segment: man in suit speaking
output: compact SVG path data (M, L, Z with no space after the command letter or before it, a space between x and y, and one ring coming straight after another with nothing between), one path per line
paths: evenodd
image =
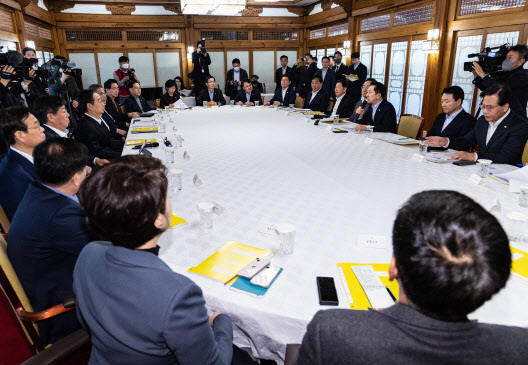
M375 81L370 84L367 93L367 101L371 106L368 112L362 112L357 120L360 124L354 129L357 131L365 131L367 125L374 125L374 132L389 132L396 133L397 129L396 118L396 113L393 105L385 99L386 93L386 87L381 83Z

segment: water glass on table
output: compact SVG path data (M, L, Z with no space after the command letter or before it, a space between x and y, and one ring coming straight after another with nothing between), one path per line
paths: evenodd
M203 101L203 107L206 108L207 108L207 101Z
M292 112L294 111L294 108L295 104L289 104L289 111Z
M518 202L519 206L523 207L528 208L528 184L524 184L520 185L520 193Z
M492 163L492 160L484 159L480 159L477 161L479 166L478 173L479 177L484 178L488 177L491 163Z
M295 229L294 225L290 224L283 223L281 224L277 224L275 231L279 238L280 244L279 252L284 255L289 255L293 253L294 249L295 233Z
M427 143L425 140L420 140L419 145L419 151L420 155L425 156L427 153L428 144Z
M166 131L166 123L164 121L160 121L159 123L158 130L161 133L165 133Z
M174 191L182 190L182 177L183 171L180 169L169 169L169 182L170 192L176 192Z
M260 105L259 101L255 101L254 103L255 107L259 107L259 103Z
M368 125L366 127L366 138L368 138L372 139L373 135L373 132L374 126Z
M235 101L234 100L230 100L230 106L233 107L234 107L235 103Z
M214 204L210 202L200 202L202 203L198 203L197 208L199 213L200 221L200 227L203 229L211 229L213 226L213 212Z
M170 146L166 146L165 149L166 163L174 163L175 149L174 147Z
M335 114L333 116L333 123L334 125L338 125L339 123L339 115Z

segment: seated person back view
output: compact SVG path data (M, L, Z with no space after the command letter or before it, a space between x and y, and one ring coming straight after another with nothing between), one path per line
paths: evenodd
M92 156L104 159L112 159L120 156L125 141L114 139L111 134L110 128L102 118L105 109L105 105L99 94L90 90L84 90L79 93L79 108L84 115L74 133L75 138L84 144L88 149L88 153Z
M240 105L246 105L248 106L255 105L255 101L262 103L260 91L254 88L250 80L245 78L242 82L242 90L240 90L236 96L235 100L235 104Z
M367 101L371 106L368 112L364 112L356 121L359 125L354 129L357 131L366 131L366 125L370 125L374 126L374 132L388 132L395 133L397 132L396 113L394 106L385 99L387 89L382 83L376 82L371 82L367 92Z
M199 106L203 105L204 100L208 106L225 105L226 101L220 89L215 88L216 84L214 76L208 76L206 79L206 88L201 90L198 99L198 104Z
M2 114L0 121L0 133L3 139L0 143L4 143L8 146L7 153L0 163L0 204L3 208L8 219L12 220L16 210L25 193L27 187L35 178L35 170L33 162L33 151L36 146L45 140L44 129L40 126L39 122L29 111L29 109L22 107L11 107L5 109Z
M95 238L88 229L76 194L86 175L87 169L86 164L87 152L86 147L77 141L66 138L54 138L44 142L36 147L34 153L37 180L30 184L10 227L7 251L10 260L34 310L39 311L60 304L65 296L73 294L73 269L78 256L84 246ZM74 310L52 318L38 322L40 336L44 344L52 343L80 328Z
M495 163L512 164L520 164L524 148L528 138L528 121L511 110L509 104L511 97L511 92L508 86L504 84L494 84L480 94L483 99L480 106L483 114L477 121L474 127L466 135L450 139L445 137L427 137L426 140L429 145L446 147L461 151L454 154L451 158L458 160L467 160L474 161L478 159L489 159ZM479 153L465 152L476 145L478 146Z
M464 99L464 92L460 86L452 86L442 90L441 100L441 104L443 112L437 116L427 136L438 136L450 138L460 137L465 135L475 126L476 120L473 116L469 114L463 109L461 105Z
M124 104L126 113L134 113L132 112L141 113L145 113L151 111L152 109L143 96L141 96L141 88L140 83L134 80L129 82L128 87L130 94L125 100Z
M311 81L311 91L307 95L304 101L303 108L321 112L326 114L330 99L330 95L328 95L322 87L323 83L322 77L316 74Z
M496 218L468 197L453 191L425 191L412 196L398 212L393 228L393 256L389 271L390 279L399 281L399 302L386 309L363 311L339 309L318 312L310 323L297 359L299 365L325 364L342 365L354 362L365 364L426 364L430 365L457 364L524 364L528 356L527 338L528 329L480 323L468 319L467 315L477 309L505 286L510 274L511 256L508 238Z
M192 280L171 270L158 256L157 242L162 233L169 228L172 214L171 202L168 198L168 184L165 167L159 160L142 156L124 156L89 176L80 193L80 200L87 217L88 224L107 241L92 242L84 248L77 262L74 273L74 287L80 322L91 332L92 348L90 364L230 364L234 353L241 364L254 363L247 359L247 354L232 345L232 323L228 315L217 313L208 316L201 290Z
M273 103L277 102L282 106L288 106L291 104L295 104L296 94L295 89L291 85L291 74L287 73L281 77L280 82L280 87L275 90L275 93L271 100L264 105L275 104Z

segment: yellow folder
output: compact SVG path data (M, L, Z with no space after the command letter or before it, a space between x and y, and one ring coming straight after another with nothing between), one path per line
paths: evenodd
M528 280L528 253L514 247L510 246L513 257L512 258L512 264L511 271L514 275L526 280Z
M137 128L132 128L131 132L134 133L145 133L154 132L158 132L158 127L135 127Z
M347 298L349 301L350 308L356 310L366 310L371 307L370 303L361 285L357 279L351 267L356 266L371 265L376 272L386 272L388 276L380 276L380 279L385 286L388 287L397 300L399 296L399 286L396 280L389 281L388 273L390 264L375 264L353 263L339 263L337 264L342 283L347 293Z
M125 144L127 146L129 146L142 145L144 141L145 142L150 143L155 142L158 140L155 138L151 138L153 139L139 139L127 140Z
M225 245L196 267L191 267L188 271L209 277L220 281L225 284L232 280L236 276L239 271L250 263L256 258L271 259L275 253L269 250L259 248L232 241L228 241Z

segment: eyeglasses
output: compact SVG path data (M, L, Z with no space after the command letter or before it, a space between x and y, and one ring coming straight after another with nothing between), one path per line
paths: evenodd
M483 105L483 103L480 103L479 105L482 110L484 110L491 111L497 107L499 107L499 105L494 106L490 105Z
M27 133L30 131L28 130L35 129L40 129L41 127L40 125L36 125L38 126L28 127L27 126L28 132L25 133Z
M114 87L110 88L110 90L117 90L120 88L118 87Z

